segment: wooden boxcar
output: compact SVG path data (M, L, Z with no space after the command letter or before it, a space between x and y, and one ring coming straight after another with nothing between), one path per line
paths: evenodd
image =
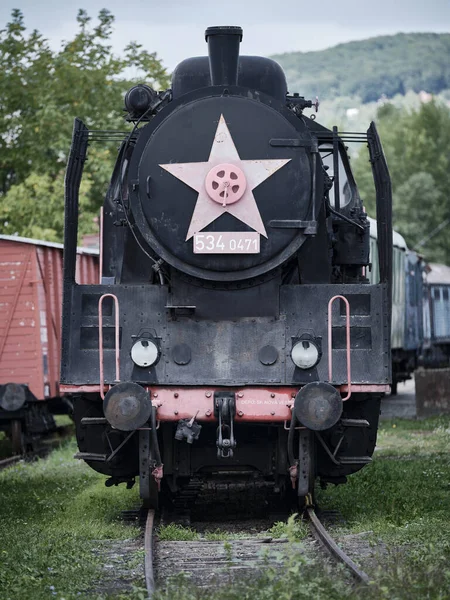
M43 400L59 398L60 351L61 323L63 246L59 244L14 236L0 235L0 428L12 435L16 451L23 442L23 436L36 434L54 427L54 422ZM79 283L88 284L98 283L98 250L79 248L77 259L77 279Z

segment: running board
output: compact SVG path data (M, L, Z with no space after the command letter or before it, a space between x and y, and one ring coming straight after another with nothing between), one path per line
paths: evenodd
M76 459L77 459L89 461L106 462L107 456L106 454L93 453L85 452L79 452L74 455L75 460Z
M355 456L357 457L339 457L339 463L342 465L348 465L367 464L371 462L372 462L372 458L368 456L359 456L361 457Z
M83 417L81 420L81 425L87 426L100 425L106 425L108 420L104 417Z
M366 427L364 428L370 427L370 423L367 420L363 419L349 419L343 418L345 419L341 419L341 424L345 427Z

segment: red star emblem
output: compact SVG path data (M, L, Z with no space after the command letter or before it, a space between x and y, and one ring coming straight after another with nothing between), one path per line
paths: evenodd
M231 214L260 234L267 237L266 231L253 193L255 188L292 159L283 159L241 160L223 116L221 115L213 141L208 162L178 163L160 164L161 167L198 192L197 201L187 234L186 241L203 229L209 224L226 212Z

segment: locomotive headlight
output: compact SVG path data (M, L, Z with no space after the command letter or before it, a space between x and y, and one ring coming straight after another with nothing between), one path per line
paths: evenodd
M309 339L304 339L297 342L292 348L291 355L292 360L296 366L302 369L309 369L315 366L319 360L320 356L318 347Z
M141 339L136 342L132 347L131 352L131 357L133 361L137 366L144 367L148 367L154 365L158 361L159 355L159 350L157 346L153 341L145 339Z

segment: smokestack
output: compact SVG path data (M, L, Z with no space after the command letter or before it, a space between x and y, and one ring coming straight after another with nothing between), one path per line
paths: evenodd
M209 59L210 67L211 85L237 85L238 66L239 58L239 45L242 40L243 32L242 27L232 26L219 26L215 27L209 27L205 32L205 38L208 44Z

